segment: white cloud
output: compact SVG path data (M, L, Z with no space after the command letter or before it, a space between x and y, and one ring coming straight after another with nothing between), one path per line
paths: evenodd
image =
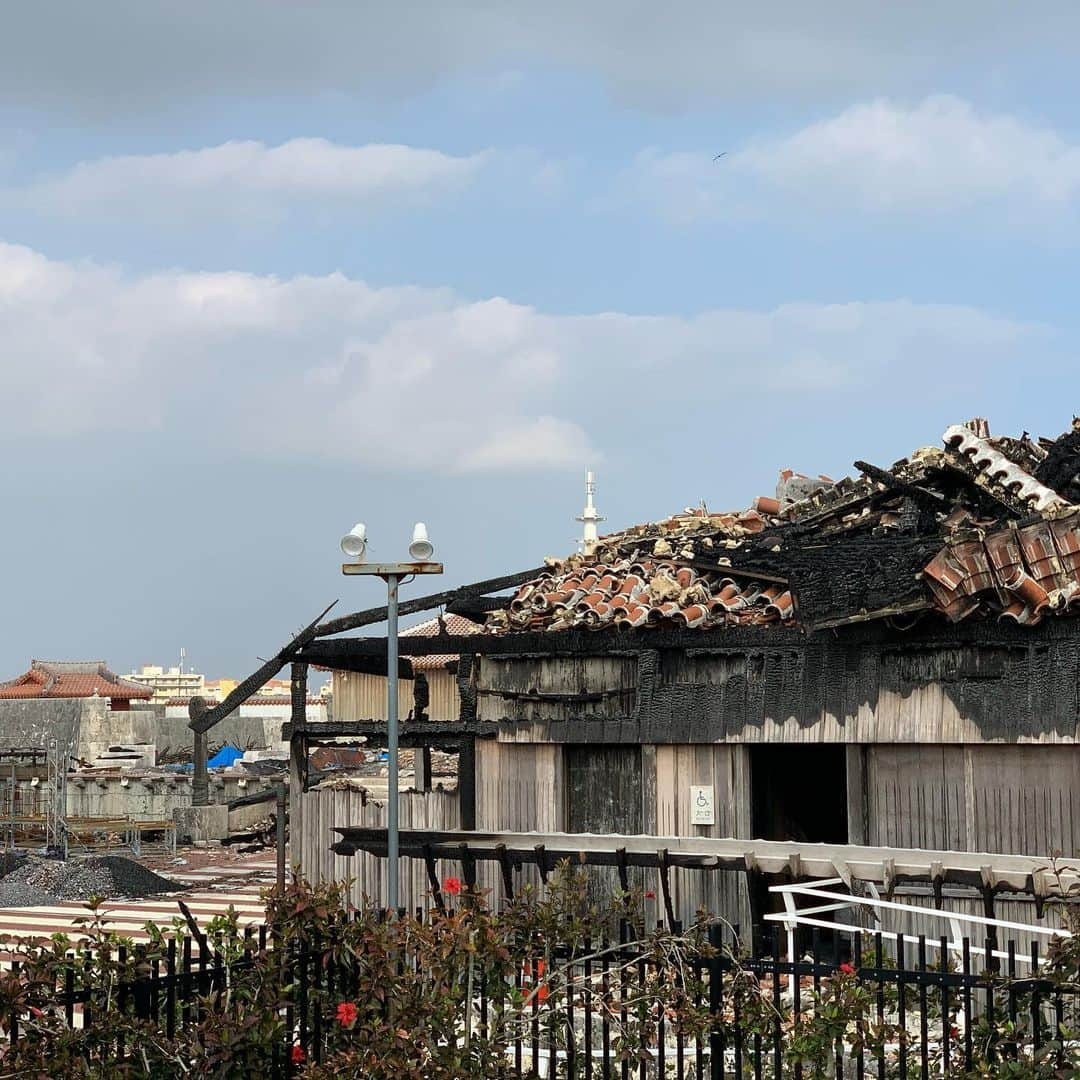
M1012 116L981 113L965 101L949 96L934 96L911 108L883 101L854 106L831 119L813 125L787 139L748 148L736 155L733 164L740 170L792 191L818 188L878 206L909 205L945 210L975 199L1012 198L1055 205L1074 199L1080 190L1080 149L1053 131L1025 123Z
M0 244L0 323L5 327L0 382L6 417L0 439L67 439L99 431L197 441L222 456L350 462L389 469L525 471L593 462L643 429L676 435L688 415L714 414L719 425L732 409L761 409L768 400L831 405L831 395L886 382L921 401L946 369L967 384L1011 365L1052 340L1048 330L965 307L897 302L786 305L767 311L713 310L691 317L625 314L553 315L499 298L471 302L448 290L408 287L374 288L339 274L284 279L240 273L160 273L130 277L111 267L53 261L27 248Z
M1073 209L1080 191L1080 147L1054 131L1011 116L982 112L959 98L938 95L909 107L885 100L856 105L784 138L762 139L732 151L716 162L707 154L644 152L638 157L623 184L623 191L648 200L669 218L681 221L786 213L805 214L808 205L847 210L949 212L1005 203L1024 221Z
M114 156L79 163L64 175L40 180L23 189L3 192L3 201L52 214L145 216L158 220L184 220L195 212L201 216L250 217L279 212L301 202L316 207L329 204L335 212L348 205L370 208L392 202L424 202L460 189L472 182L492 155L486 151L458 158L435 150L388 144L345 146L319 138L297 138L273 147L257 141L233 141L212 147L158 154Z

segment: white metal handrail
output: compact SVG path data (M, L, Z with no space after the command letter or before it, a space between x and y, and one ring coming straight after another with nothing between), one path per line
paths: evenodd
M869 935L918 945L919 937L882 929L880 925L869 927L820 919L814 916L857 907L872 908L875 922L880 924L880 911L894 911L941 920L949 925L951 936L945 943L946 951L960 953L964 948L961 924L970 924L996 930L1014 930L1048 938L1069 938L1074 935L1062 928L1041 926L959 912L946 911L915 904L904 904L880 898L873 884L868 885L874 896L866 897L830 891L827 886L844 885L843 879L833 878L810 884L792 884L771 886L769 892L783 895L785 912L765 914L764 920L781 923L786 927L788 956L792 961L795 956L795 931L798 926L816 927ZM796 906L796 896L830 901L802 909ZM969 945L968 952L973 955L986 956L986 948ZM1009 954L1003 950L991 949L990 956L1007 960ZM1013 956L1018 963L1030 965L1031 958L1022 954ZM940 940L932 939L926 943L940 949Z

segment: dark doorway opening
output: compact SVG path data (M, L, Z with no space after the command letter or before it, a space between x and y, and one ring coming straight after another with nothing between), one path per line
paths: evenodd
M844 745L779 745L751 747L752 836L759 839L805 843L847 844L848 840L846 749ZM782 897L768 892L769 886L791 881L787 875L759 875L752 887L751 903L754 916L754 934L759 948L770 948L774 924L764 922L762 915L783 910ZM796 938L800 954L812 949L815 937L811 930L800 928ZM822 929L817 936L822 947L831 953L841 946L832 932Z
M753 836L760 839L847 844L848 838L846 767L846 748L842 745L814 746L756 746L751 748L751 769Z

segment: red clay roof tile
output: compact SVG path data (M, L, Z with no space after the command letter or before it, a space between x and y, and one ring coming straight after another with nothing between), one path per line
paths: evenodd
M152 691L143 685L121 678L110 671L103 661L83 662L61 662L32 660L30 670L13 680L0 684L0 699L69 698L84 698L96 696L113 700L146 700L152 696Z

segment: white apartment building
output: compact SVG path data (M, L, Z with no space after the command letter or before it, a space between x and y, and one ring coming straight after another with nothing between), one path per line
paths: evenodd
M155 665L145 665L137 671L133 670L126 678L150 688L153 695L151 700L159 702L174 699L185 699L205 693L205 679L201 673L184 670L177 666L166 668Z

